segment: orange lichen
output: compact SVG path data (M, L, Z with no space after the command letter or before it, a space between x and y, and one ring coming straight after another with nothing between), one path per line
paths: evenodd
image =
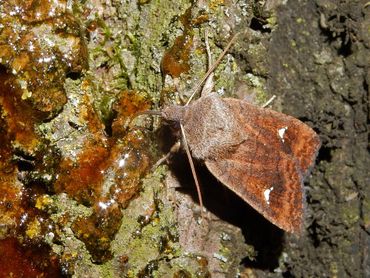
M12 137L8 131L7 124L4 118L0 116L0 143L1 141L0 150L0 166L1 176L2 178L4 174L12 174L14 170L15 166L11 159L12 157L12 152L11 143ZM1 82L1 73L0 76L0 104L2 99L2 95L5 90L4 91L5 84ZM4 113L3 110L0 105L0 115ZM1 182L5 179L1 178Z
M3 237L7 235L11 235L16 234L17 229L21 220L21 216L23 215L25 210L22 206L22 192L20 188L14 186L16 179L13 175L5 175L2 173L0 184L0 221L1 225L0 236Z
M122 216L121 209L126 207L133 198L139 194L141 179L146 173L150 166L150 153L147 147L148 141L146 133L133 127L127 127L126 122L138 112L149 108L149 103L145 95L132 91L124 91L120 96L114 106L117 116L112 125L112 137L107 138L104 134L102 125L92 107L86 104L81 115L87 123L91 139L87 139L85 146L75 158L64 158L59 165L58 176L53 188L57 193L64 192L77 201L93 208L93 213L88 217L80 217L72 224L72 229L77 237L85 243L94 261L103 262L111 258L110 243L120 226Z
M124 142L116 144L112 152L112 167L115 174L114 180L115 182L110 189L110 193L123 208L128 204L128 201L138 193L141 178L145 175L151 165L150 150L146 147L148 143L146 138L139 132L133 131L127 135Z
M10 140L15 142L23 147L23 148L31 150L35 148L38 142L38 137L35 133L34 129L34 125L42 119L42 113L33 110L31 106L27 102L23 101L21 95L22 93L19 87L15 85L15 78L4 72L0 73L0 105L2 108L2 113L7 126L7 132Z
M101 184L103 180L103 172L107 165L107 159L109 155L109 150L105 147L92 142L92 143L86 145L82 153L78 157L76 162L68 158L64 159L60 164L60 168L59 175L54 186L56 192L65 192L70 196L80 202L90 205L94 203L101 193Z
M37 197L47 192L47 185L41 181L43 173L52 181L54 162L60 160L48 144L35 130L35 126L56 114L67 101L63 86L66 75L70 72L78 72L86 67L86 48L76 20L71 15L62 16L66 11L66 1L29 0L23 1L12 0L1 2L2 14L0 20L0 96L0 218L1 225L0 235L3 240L0 241L0 277L60 277L57 259L44 244L46 235L54 237L54 226L46 213L35 208ZM47 208L38 206L41 210ZM19 245L17 239L24 245Z
M95 262L103 262L111 258L112 255L110 251L110 244L118 230L121 224L122 213L117 204L109 201L100 201L96 206L92 215L86 218L79 218L72 224L72 229L78 238L84 242L92 257Z
M56 256L52 254L50 248L43 246L32 246L26 247L19 244L15 238L9 238L0 240L0 277L30 277L28 278L37 277L60 277L60 267Z
M104 126L95 110L90 102L90 98L86 95L83 96L83 101L80 105L79 109L80 111L79 116L81 117L81 121L86 122L90 133L94 136L94 140L99 141L103 141L106 139L103 135ZM89 86L91 86L90 82L86 81L85 80L82 84L81 88L82 90L86 90Z
M63 87L67 73L78 72L86 68L87 55L83 36L78 22L67 10L66 1L30 0L11 0L4 3L2 17L0 21L0 104L0 208L1 238L9 237L0 242L0 276L32 277L57 276L46 271L42 266L50 266L50 270L57 271L56 258L48 249L37 249L32 246L44 246L47 234L52 239L58 235L55 223L48 216L52 203L51 194L64 192L77 201L92 208L93 212L91 216L77 219L72 225L75 235L85 243L95 261L102 262L110 258L110 243L121 224L122 210L139 193L141 180L150 167L149 137L145 130L128 126L127 123L137 112L149 109L150 103L144 94L133 91L122 92L115 105L116 117L112 125L112 133L110 137L106 137L104 127L88 99L88 93L83 98L84 105L78 106L78 114L87 127L83 149L76 149L76 157L70 157L42 138L41 133L35 133L35 127L57 115L67 101ZM68 225L70 218L67 212L64 217L60 217L58 225ZM91 88L90 82L82 82L81 87L82 91ZM25 246L19 246L18 241L8 238L15 235ZM13 264L8 263L8 258L15 258ZM46 257L33 253L38 251ZM25 259L20 261L22 251Z
M18 7L18 12L22 15L22 19L29 23L33 23L43 21L62 14L65 13L65 0L60 1L56 1L40 0L37 1L33 0L8 0L9 6Z
M189 62L190 52L193 42L192 36L186 35L181 35L175 39L173 46L168 50L164 54L161 64L163 74L172 76L173 77L179 77L182 73L186 73L190 70Z
M193 39L194 35L193 28L198 26L208 21L209 19L209 15L203 11L193 19L192 14L192 7L191 7L185 11L185 13L179 17L184 29L183 33L175 39L173 45L169 49L165 51L161 63L161 68L163 75L169 75L174 78L178 77L183 73L188 73L190 69L189 61L192 48L193 48Z
M189 62L190 52L193 45L193 36L191 28L191 9L189 8L180 19L184 26L184 30L183 34L176 38L171 48L165 52L161 62L162 73L165 75L169 75L173 77L179 77L182 73L186 73L190 70Z
M113 122L112 127L112 132L114 137L118 138L125 135L128 121L134 118L136 113L150 109L151 104L147 97L144 93L131 90L126 90L121 92L118 98L113 107L117 114L117 116Z
M86 245L92 256L94 261L99 262L103 262L111 258L110 247L110 243L120 226L122 216L121 209L127 206L130 201L137 195L140 189L140 181L149 168L150 164L149 153L146 148L145 137L140 132L134 131L130 131L122 141L112 137L113 143L109 149L101 149L102 153L99 154L98 151L90 146L90 151L85 150L83 155L78 157L78 167L68 171L64 171L65 174L63 179L57 181L57 184L63 183L65 187L63 190L76 199L92 204L93 212L91 216L84 218L78 218L73 224L72 228L77 237L81 239ZM105 186L110 188L107 192L102 189ZM88 177L83 177L80 175L88 175ZM71 165L66 167L67 170Z
M14 79L3 72L0 75L0 137L0 210L1 236L3 237L7 234L15 234L21 222L21 216L25 213L25 209L22 204L23 193L23 189L17 179L17 166L13 158L13 150L12 142L16 142L27 146L33 148L34 142L37 142L37 138L33 130L33 125L34 115L29 113L29 108L20 104L24 104L17 97L17 92L16 88L12 88L10 81Z
M60 164L59 174L54 187L57 192L65 192L74 199L85 204L92 205L96 203L102 195L102 187L108 171L114 173L115 184L111 188L119 187L120 191L115 189L119 203L124 203L135 195L139 181L149 166L148 150L144 150L145 142L145 135L137 130L130 130L123 132L123 122L127 121L129 115L133 116L138 111L145 110L150 106L144 98L138 97L131 92L123 94L114 108L117 110L117 117L113 124L113 137L108 140L103 134L102 129L96 128L102 125L100 122L93 125L90 123L97 121L97 117L93 110L88 109L89 128L94 138L91 142L86 143L85 147L75 160L68 158L63 159Z
M184 27L183 34L177 37L174 42L172 46L165 52L161 62L161 67L163 75L169 75L175 78L179 77L183 73L187 73L190 69L189 60L191 52L193 45L193 27L201 24L209 20L208 14L201 14L195 18L191 18L191 7L179 18Z
M78 72L87 67L87 52L80 26L74 17L66 12L66 3L62 1L50 1L46 0L34 1L25 1L11 0L3 2L2 16L0 20L1 27L0 34L0 63L4 65L10 73L14 75L22 93L22 99L27 101L34 109L45 112L44 117L51 117L61 110L66 101L63 85L67 72Z
M143 141L140 146L135 145L136 149L128 147L127 141L125 146L118 144L114 145L109 154L109 157L102 156L102 159L98 159L99 155L84 158L89 162L83 162L79 156L79 163L88 164L87 169L77 168L69 174L70 178L65 184L66 186L65 191L69 194L77 192L77 195L72 195L74 198L83 196L83 201L93 201L93 214L86 218L78 218L73 224L72 228L77 237L81 239L86 245L92 256L94 261L99 262L103 262L111 258L110 247L110 242L114 237L120 226L122 216L121 212L121 208L125 207L134 196L136 196L140 188L140 180L147 170L149 166L149 160L143 151L139 151L139 148L143 148ZM114 177L114 182L110 187L109 192L101 192L107 173L113 173ZM79 175L84 175L90 173L88 178L83 178ZM76 178L77 182L73 182ZM90 191L90 196L87 195Z

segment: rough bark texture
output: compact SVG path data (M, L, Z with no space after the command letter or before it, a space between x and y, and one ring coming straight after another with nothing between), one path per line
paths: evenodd
M73 20L76 36L85 43L89 59L89 71L67 73L62 92L69 100L55 101L58 105L46 122L37 122L37 137L42 148L18 146L4 135L10 150L21 149L26 162L31 157L33 165L19 169L22 175L12 175L17 190L30 190L33 200L22 201L33 210L42 212L42 220L26 223L17 236L22 245L46 244L59 261L62 275L77 277L210 277L349 277L370 277L369 248L370 244L369 157L370 5L368 1L333 0L269 1L171 1L167 0L115 1L86 0L66 6L67 13L79 19ZM217 181L202 165L197 165L207 211L201 225L196 193L186 157L181 151L152 172L148 170L160 155L160 149L166 152L174 141L171 131L156 118L138 117L133 123L129 120L136 112L150 108L159 109L169 104L180 104L208 68L204 40L206 28L214 61L235 32L242 33L215 73L214 91L222 95L245 98L262 105L273 93L277 96L272 108L297 118L314 128L323 142L315 166L305 185L307 203L304 234L300 237L286 234L270 223ZM11 226L3 222L0 238L5 239L17 225L11 218ZM11 75L13 64L0 60L1 70ZM45 237L49 230L38 227L50 222L53 236ZM58 21L58 32L69 30ZM60 48L71 45L59 42ZM48 188L37 189L40 184Z

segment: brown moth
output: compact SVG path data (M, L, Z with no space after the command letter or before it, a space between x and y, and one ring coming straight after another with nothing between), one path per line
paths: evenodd
M206 32L205 39L209 63L208 71L194 89L192 94L185 106L172 105L165 108L160 113L152 113L162 116L165 121L180 123L184 144L198 192L201 209L203 206L199 184L191 156L203 162L211 173L227 187L233 191L268 220L285 231L296 233L301 233L304 215L304 200L303 181L313 165L321 143L318 135L307 125L295 118L269 109L253 105L244 100L229 98L221 98L215 93L203 94L210 89L203 87L201 98L191 102L193 97L203 84L211 84L212 73L240 33L235 34L213 65L211 67L211 57ZM165 156L159 163L169 157Z
M300 234L302 228L304 211L304 203L303 180L308 174L310 169L314 163L320 144L319 136L307 125L292 117L272 110L253 105L244 100L229 98L220 98L215 92L196 100L186 106L170 106L163 109L161 115L167 121L172 121L180 123L193 157L203 162L211 173L227 187L233 191L272 223L286 231Z

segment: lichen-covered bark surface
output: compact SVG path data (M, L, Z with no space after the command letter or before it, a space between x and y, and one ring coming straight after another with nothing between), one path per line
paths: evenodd
M370 243L369 157L370 7L369 1L279 1L185 1L152 0L124 1L87 0L83 1L0 1L0 171L0 277L7 277L257 277L370 277L369 247ZM300 236L286 234L275 227L222 185L200 164L196 165L202 188L206 211L202 220L196 192L186 156L181 150L160 166L152 166L175 142L178 134L157 117L147 115L135 116L141 111L184 103L208 68L205 35L208 39L213 61L236 32L240 32L238 39L215 71L213 90L222 95L248 99L260 105L276 94L272 108L301 119L316 130L323 142L317 162L305 184L307 202L304 233Z

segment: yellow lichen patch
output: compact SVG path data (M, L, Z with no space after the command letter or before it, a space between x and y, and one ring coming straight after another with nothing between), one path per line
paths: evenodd
M224 5L224 0L211 0L209 4L210 9L213 10L217 9L219 6Z
M35 206L37 209L44 210L50 205L54 202L53 201L52 198L48 195L45 194L40 196L36 199L36 202Z
M41 225L38 219L36 218L27 226L26 235L28 238L33 239L39 235L40 235L41 231Z
M193 39L191 19L191 9L188 9L181 17L181 21L184 26L184 30L183 34L177 37L174 42L171 48L168 49L164 54L161 64L162 71L164 75L169 75L173 77L179 77L183 73L187 73L190 69L189 61L190 55L190 51L193 45Z

